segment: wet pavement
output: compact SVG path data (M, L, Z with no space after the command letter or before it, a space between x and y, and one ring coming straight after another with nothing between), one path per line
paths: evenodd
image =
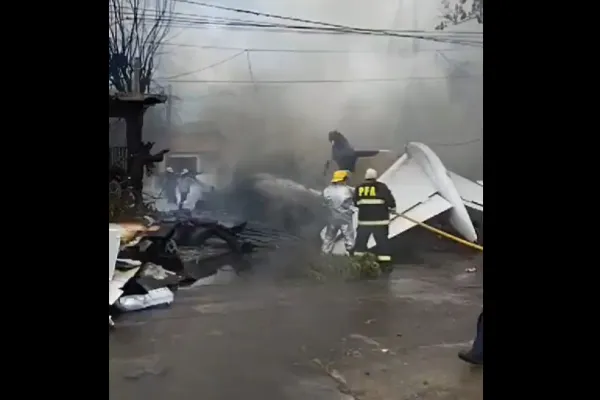
M481 308L483 292L480 273L465 273L465 269L481 264L481 259L467 260L448 255L449 260L440 267L416 266L398 266L388 281L348 283L274 283L264 279L236 280L230 285L200 287L177 292L175 303L169 308L124 315L117 322L117 328L109 336L109 387L111 399L184 400L236 400L240 399L307 400L361 399L365 400L440 399L473 400L482 398L482 370L470 367L455 357L459 350L468 348L475 332L476 319Z

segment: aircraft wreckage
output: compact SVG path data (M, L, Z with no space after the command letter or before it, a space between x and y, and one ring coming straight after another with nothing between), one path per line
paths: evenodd
M406 145L404 154L387 164L378 180L386 183L396 198L398 214L408 218L396 217L391 220L389 230L389 237L394 238L411 229L419 223L423 223L443 213L448 213L448 222L454 232L469 242L481 242L483 211L483 181L474 182L446 169L439 157L426 145L418 142L411 142ZM269 174L256 174L255 188L267 198L275 200L279 204L321 204L321 192L287 179L277 178ZM355 151L350 147L347 154L334 149L333 159L340 158L338 165L350 167L355 172L357 160L362 157L373 157L380 153L392 154L389 150L369 151ZM338 238L333 253L338 255L346 254L342 239ZM376 244L371 236L368 247L373 248ZM355 176L352 180L356 183L363 176ZM357 212L352 223L357 227ZM381 160L372 160L376 163Z
M419 222L424 222L444 212L448 212L448 221L457 233L469 242L478 242L478 235L474 223L481 224L483 213L483 182L479 183L473 182L457 174L447 170L437 155L426 145L416 142L412 142L406 145L404 154L398 159L382 174L378 180L388 185L396 199L397 214L404 215L409 218L396 217L391 220L389 230L389 237L393 238L407 231L417 225L414 221ZM334 254L344 254L345 250L342 241L338 240L334 248ZM375 242L371 236L368 243L369 248L375 247ZM353 224L357 226L357 216L355 212Z
M172 302L178 287L202 284L227 268L234 274L247 267L243 255L265 248L274 248L279 240L299 239L283 229L276 229L261 223L249 223L243 219L232 220L231 216L217 216L196 209L202 198L202 190L197 188L190 196L183 210L161 209L148 221L125 224L109 224L109 325L113 324L111 317L121 312L141 309ZM481 242L483 213L483 180L474 182L446 169L437 155L425 144L413 142L406 145L404 153L399 158L388 151L387 166L377 159L378 151L343 154L354 169L358 157L376 157L368 162L383 171L378 180L386 183L396 198L398 216L390 221L389 238L397 238L418 224L426 222L437 216L445 216L454 233L470 242ZM322 209L321 192L304 186L291 180L260 173L250 177L248 184L255 195L265 201L263 206L270 209L272 205L301 211L298 223L306 223L308 213L313 215L313 220L319 220L318 211ZM346 254L341 238L334 247L333 254ZM263 204L257 197L248 196L248 201ZM376 244L371 236L368 246L372 249ZM354 180L362 178L356 171Z

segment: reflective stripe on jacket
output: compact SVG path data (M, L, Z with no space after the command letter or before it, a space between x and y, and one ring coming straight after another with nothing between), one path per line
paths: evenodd
M358 224L371 226L384 225L389 224L389 215L390 209L395 209L396 205L394 197L386 184L375 180L367 180L356 187L353 199L355 204L358 208Z

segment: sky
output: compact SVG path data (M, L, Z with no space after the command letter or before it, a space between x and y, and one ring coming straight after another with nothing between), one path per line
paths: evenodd
M220 27L172 28L162 53L155 79L162 86L171 85L174 96L175 125L204 121L214 122L231 141L234 158L251 160L275 153L294 151L297 156L306 155L306 169L322 168L320 161L328 156L327 132L338 128L358 148L381 148L402 149L406 141L420 141L431 146L449 169L474 179L482 179L482 134L483 48L409 39L355 35L308 34L239 30ZM416 30L432 31L439 19L441 0L220 0L207 3L364 28ZM177 0L174 12L186 14L188 19L208 16L286 23L294 23L209 8ZM453 29L481 31L483 26L469 22ZM350 82L291 82L290 81L346 80ZM276 84L264 81L287 81ZM221 81L246 81L241 83Z

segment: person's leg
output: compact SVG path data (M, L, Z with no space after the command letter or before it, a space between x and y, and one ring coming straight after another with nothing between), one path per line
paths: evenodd
M483 310L478 318L477 325L477 331L475 339L472 347L469 351L461 352L459 354L459 358L466 362L477 365L483 365Z
M331 254L333 250L335 244L335 240L337 236L338 227L330 223L325 228L322 246L322 252L325 254Z
M483 360L483 310L478 318L477 327L477 332L476 337L474 341L472 351L473 355L479 359Z
M345 224L341 225L340 229L343 235L345 248L348 253L351 253L354 248L356 239L356 233L353 224L349 223L351 224Z
M167 197L169 205L170 204L177 204L177 198L176 191L174 188L170 188L167 192Z
M181 196L179 205L179 209L182 209L185 202L187 198L188 194L188 192L181 192L180 195Z
M367 246L368 240L371 234L371 230L369 226L359 225L357 229L356 235L356 239L353 252L353 255L358 256L365 255L368 249Z
M376 244L376 251L378 262L383 263L387 265L391 264L392 259L388 244L389 240L388 238L389 232L389 226L387 225L375 227L373 233Z

